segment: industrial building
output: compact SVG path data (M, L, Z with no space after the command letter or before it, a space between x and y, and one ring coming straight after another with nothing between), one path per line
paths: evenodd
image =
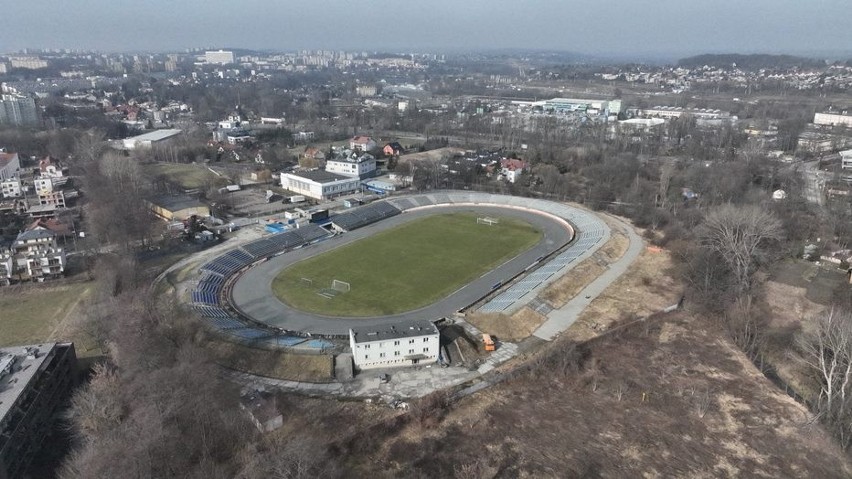
M281 187L297 194L319 200L329 199L358 191L360 187L360 179L356 177L350 177L322 170L311 170L289 173L281 172Z
M432 364L438 361L440 345L438 328L432 322L424 320L418 320L383 326L368 326L353 328L349 331L350 341L355 367L360 370L404 366Z
M200 217L210 217L210 212L209 207L196 198L190 196L180 195L164 196L146 199L146 202L151 210L158 216L168 221L182 221L189 218L194 215Z
M815 125L826 126L837 126L852 127L852 115L845 111L843 112L837 112L815 113L813 122Z
M120 148L125 150L144 149L148 149L154 146L163 144L181 134L183 130L177 129L161 129L121 140Z
M44 439L54 425L62 407L69 398L76 379L77 361L73 343L47 343L24 346L0 348L0 479L21 477L42 445Z

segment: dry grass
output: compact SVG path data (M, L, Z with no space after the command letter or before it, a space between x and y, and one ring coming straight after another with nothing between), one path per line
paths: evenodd
M672 267L672 259L669 253L664 250L660 252L653 252L645 249L631 266L626 273L607 288L603 294L594 300L578 319L564 334L574 340L583 340L591 338L606 330L615 322L627 317L645 317L677 302L682 294L682 287L666 273Z
M607 265L622 257L629 247L629 240L626 235L615 229L613 222L605 218L612 228L612 234L608 242L590 257L582 261L562 277L557 280L540 293L539 297L548 302L555 308L560 308L579 293L583 288L607 270Z
M767 381L713 324L679 312L606 335L585 345L578 371L557 372L547 367L535 374L521 373L498 386L465 399L451 408L442 424L426 432L413 423L374 439L379 449L364 450L354 470L376 477L395 477L416 469L423 477L453 477L463 465L471 469L493 468L503 477L849 477L852 471L849 459L820 427L808 424L809 412ZM560 340L550 351L558 351L568 343Z
M800 362L793 344L795 335L802 330L808 330L811 318L826 310L827 307L808 300L808 288L794 286L773 281L767 281L763 286L763 299L768 309L766 316L768 320L766 335L767 340L763 351L767 362L772 365L779 377L801 395L805 397L811 397L816 389L805 366Z
M94 339L79 328L75 327L79 317L79 302L89 296L93 283L66 280L64 281L41 284L24 284L0 288L0 347L37 343L48 341L74 341L78 357L100 356L102 352L95 343Z
M469 322L485 333L491 334L504 341L517 341L525 338L531 335L547 318L528 307L524 307L511 315L507 315L499 313L470 313L465 316L465 321Z
M300 354L276 350L269 350L252 348L238 344L224 341L210 341L209 347L219 359L219 363L229 368L261 376L279 379L310 382L327 382L333 380L333 359L332 355Z
M434 162L440 161L445 156L451 156L455 154L460 154L464 153L464 149L453 147L445 147L432 150L401 155L398 160L399 163L428 160Z

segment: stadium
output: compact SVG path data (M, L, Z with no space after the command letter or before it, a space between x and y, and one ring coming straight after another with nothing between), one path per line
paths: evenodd
M609 227L595 215L571 206L543 200L482 193L449 191L394 197L337 214L325 227L311 224L256 240L232 249L201 266L190 292L191 305L210 327L228 338L260 346L322 351L335 346L331 339L344 339L352 327L380 327L416 320L436 321L463 311L511 312L530 302L542 288L565 273L575 263L590 255L609 239Z

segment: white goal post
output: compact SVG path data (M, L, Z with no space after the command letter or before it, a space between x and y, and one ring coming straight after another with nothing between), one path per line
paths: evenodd
M487 217L478 217L477 220L477 224L485 224L491 226L496 225L494 224L499 224L499 219Z
M342 292L348 292L352 289L350 283L334 279L331 286L333 290L339 291Z

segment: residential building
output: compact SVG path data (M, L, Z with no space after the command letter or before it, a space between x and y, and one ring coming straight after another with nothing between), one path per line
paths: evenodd
M19 157L17 153L8 153L0 150L0 181L18 176L21 168Z
M377 145L375 141L371 137L363 136L354 136L350 141L350 149L356 151L368 152L373 150Z
M525 161L518 159L513 159L505 158L501 160L501 173L510 183L514 183L528 166Z
M215 64L226 65L235 63L235 57L232 51L217 50L219 51L205 51L205 62L208 64Z
M815 113L813 122L815 125L826 126L837 126L852 127L852 115L845 111L841 112L836 112Z
M194 197L181 195L175 196L164 196L153 198L146 200L151 210L158 216L168 221L182 221L187 219L194 215L200 217L210 217L210 212L209 207Z
M315 132L308 132L301 131L292 134L293 141L299 143L303 143L312 140L315 136Z
M49 156L47 156L39 160L39 176L45 178L60 178L64 177L64 173L62 169L54 159Z
M0 124L6 124L20 126L29 126L38 125L39 121L38 114L35 102L32 97L21 95L5 94L0 96Z
M49 177L38 177L33 180L35 193L38 195L45 195L54 192L53 183L53 179Z
M13 261L13 271L8 271L7 279L42 281L46 279L59 277L63 274L66 263L66 255L64 249L57 245L56 234L50 230L40 227L20 233L12 245L11 249L0 252L0 257L5 258L11 254Z
M838 152L841 156L841 161L842 169L852 169L852 150L847 150L843 151Z
M19 177L16 176L0 181L0 192L3 198L17 198L23 196L25 189Z
M386 144L383 148L383 153L387 156L398 156L404 153L404 149L400 143L396 142L392 142Z
M376 172L376 159L368 153L361 154L344 152L344 154L335 157L326 161L325 171L349 177L356 177L360 179L365 179L375 176Z
M356 92L358 96L365 97L372 97L377 95L378 90L375 85L361 85L356 88Z
M52 206L57 209L66 208L66 200L64 192L61 190L52 190L50 191L45 191L38 194L39 205L44 206Z
M12 57L9 59L12 68L29 69L40 69L48 67L48 62L44 60L37 57Z
M404 366L431 364L438 362L440 345L438 328L431 322L423 319L384 326L367 326L351 328L349 332L351 348L356 369L360 370Z
M281 187L297 194L319 200L324 200L355 192L360 188L360 179L356 177L349 177L322 170L310 170L290 173L281 172Z
M162 145L173 139L182 133L182 130L178 129L161 129L121 140L120 148L128 150L141 149L149 149L156 145Z
M59 413L70 397L77 375L77 359L73 343L46 343L24 346L0 348L0 478L21 478L59 417Z

